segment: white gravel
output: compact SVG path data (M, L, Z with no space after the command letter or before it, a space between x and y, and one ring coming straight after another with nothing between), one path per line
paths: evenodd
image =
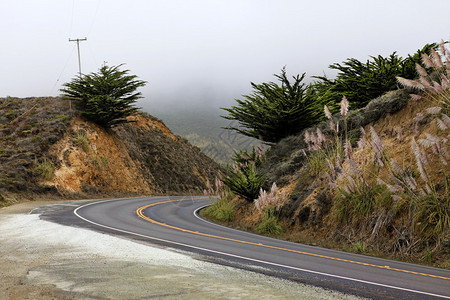
M41 220L37 214L4 214L0 215L0 258L1 270L0 299L146 299L150 298L165 299L356 299L355 297L321 289L233 268L200 261L189 255L175 250L156 247L84 229L65 226Z

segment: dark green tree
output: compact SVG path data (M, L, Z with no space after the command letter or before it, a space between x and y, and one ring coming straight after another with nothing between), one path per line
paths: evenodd
M283 68L280 75L273 74L279 80L280 84L273 82L258 84L250 82L254 90L253 94L247 95L243 95L244 100L236 99L237 105L230 108L221 108L229 113L227 116L221 116L227 119L238 121L239 126L235 127L226 127L226 129L234 130L244 135L259 139L268 144L277 142L283 138L294 134L319 122L323 117L323 107L324 103L316 101L317 97L313 97L313 91L310 86L306 86L302 81L306 74L293 76L294 81L292 84L287 77L285 68Z
M316 76L315 78L320 79L314 85L314 89L317 97L323 101L336 103L340 102L343 96L347 97L351 108L355 109L363 107L369 102L387 92L399 88L395 77L399 76L408 79L414 79L417 75L415 68L416 63L421 63L421 54L425 53L429 54L431 50L437 48L437 44L426 44L422 49L418 50L414 55L404 58L400 57L394 52L388 57L384 57L380 55L376 57L372 57L364 63L354 58L348 59L342 63L336 63L329 66L329 68L338 71L335 80L329 79L325 76Z
M118 70L122 65L110 67L103 65L98 72L85 75L80 75L76 77L70 82L63 85L65 87L61 90L66 99L73 100L76 108L80 111L81 115L103 127L108 128L118 124L127 122L126 117L134 113L139 109L132 105L139 99L142 98L141 93L135 91L140 87L144 86L147 82L137 79L137 75L128 75L129 70Z

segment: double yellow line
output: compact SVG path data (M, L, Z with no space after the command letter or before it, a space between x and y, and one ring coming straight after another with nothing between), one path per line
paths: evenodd
M389 266L385 266L367 263L345 259L328 256L324 255L301 251L284 248L275 246L268 245L230 238L214 235L199 232L170 225L165 223L159 222L144 215L143 211L148 208L163 204L197 199L202 199L200 198L192 198L188 199L184 199L170 200L158 202L146 205L141 207L136 210L137 215L141 218L154 224L180 231L197 235L202 236L218 239L230 241L238 243L245 244L289 252L294 253L327 259L336 261L340 261L348 263L372 267L381 269L385 269L395 271L417 275L441 279L450 280L450 278L448 277L441 276L424 273L401 269L396 268L392 268Z

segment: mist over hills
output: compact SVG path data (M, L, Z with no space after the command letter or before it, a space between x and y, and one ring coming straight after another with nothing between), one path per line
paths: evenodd
M222 118L221 115L226 115L226 112L217 107L215 107L211 104L194 103L191 105L177 103L176 105L143 105L143 110L162 120L175 134L185 138L191 143L199 148L218 163L225 164L231 163L231 157L236 150L247 149L261 144L260 141L243 136L229 130L222 128L232 124L232 121Z

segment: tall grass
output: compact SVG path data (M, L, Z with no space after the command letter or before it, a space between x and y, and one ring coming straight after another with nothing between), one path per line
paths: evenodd
M256 230L260 232L265 234L276 235L281 234L284 230L284 229L278 222L278 217L276 213L275 208L272 207L265 210L263 218L260 223L256 226Z
M89 150L90 141L89 140L85 131L80 129L72 139L73 141L77 146L81 147L82 150L87 153Z
M215 186L213 187L207 179L207 189L205 189L204 194L210 198L211 205L206 208L204 212L206 215L217 220L224 221L230 221L234 219L236 207L233 202L232 204L233 194L223 183L219 178L215 178Z
M361 127L361 138L358 142L358 149L354 149L348 139L346 124L346 116L348 109L345 99L341 102L341 115L344 120L344 131L339 132L339 123L335 123L327 107L324 108L325 115L329 120L334 137L326 137L319 131L305 133L305 140L310 151L308 162L311 173L316 176L323 172L328 179L329 186L333 189L335 194L332 210L332 214L340 224L369 229L372 225L371 236L375 238L382 229L393 225L393 217L402 212L407 212L407 226L401 231L403 236L407 231L409 250L426 240L435 244L435 250L439 248L442 238L450 233L450 199L448 175L446 173L450 152L448 148L449 140L450 119L448 115L448 109L450 85L450 52L441 43L440 54L433 50L430 55L422 54L424 65L433 70L430 76L421 66L417 64L417 71L420 76L416 81L398 78L400 83L422 91L423 95L412 95L412 99L432 99L437 107L432 107L417 117L415 133L419 135L417 123L429 114L434 118L439 129L439 135L425 134L424 138L419 139L411 138L412 164L399 164L389 153L380 137L373 127L369 127L370 137ZM433 182L430 173L440 170L444 181ZM429 164L433 159L433 166Z
M37 172L46 180L50 180L53 179L54 175L54 167L53 162L47 159L48 158L43 158L37 163L36 168Z

